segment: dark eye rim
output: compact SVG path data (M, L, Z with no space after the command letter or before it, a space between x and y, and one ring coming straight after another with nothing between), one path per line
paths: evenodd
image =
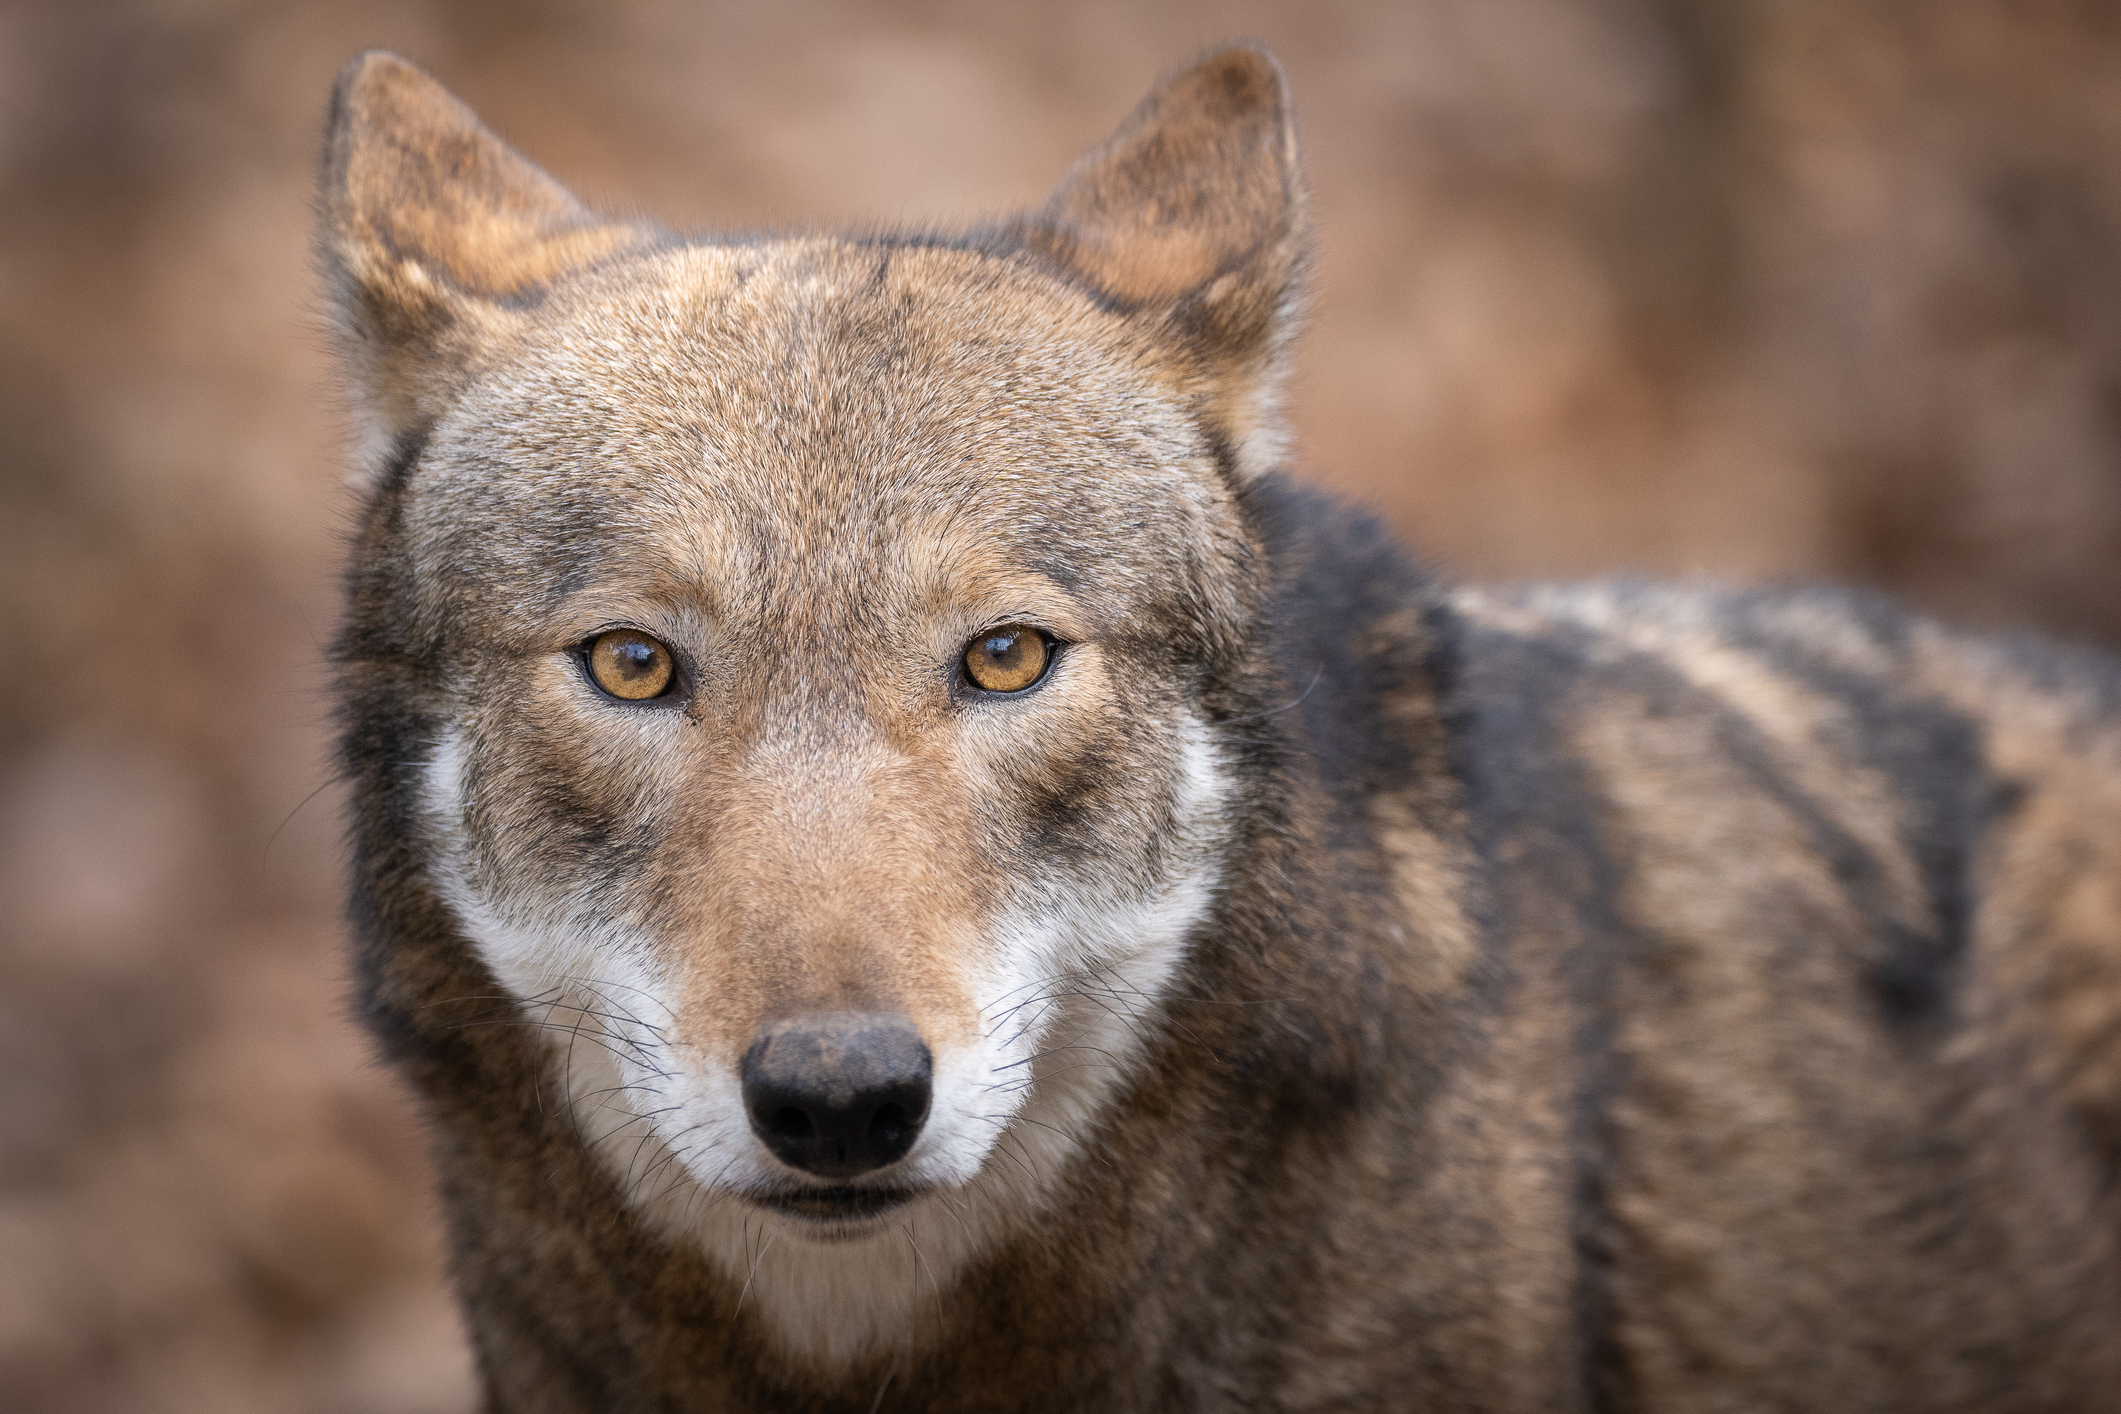
M1034 624L1011 620L983 629L966 639L958 651L952 667L953 694L961 700L1008 700L1020 698L1039 689L1052 677L1056 664L1073 644ZM984 689L970 678L964 662L973 646L981 640L1009 628L1035 633L1043 641L1046 656L1039 675L1023 687L1007 690Z
M690 694L690 681L686 661L676 648L658 634L631 624L618 623L601 626L577 642L569 652L582 679L602 701L629 709L667 709L684 704ZM616 696L597 681L590 658L594 645L604 637L614 633L631 633L655 642L670 656L672 667L671 678L662 691L652 697L631 699Z

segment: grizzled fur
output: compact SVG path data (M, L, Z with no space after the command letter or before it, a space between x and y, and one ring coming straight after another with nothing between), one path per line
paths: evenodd
M1281 478L1275 400L1307 239L1293 129L1273 62L1233 48L1176 75L1028 216L970 233L691 242L593 216L418 71L384 54L355 60L336 90L325 159L322 248L361 421L364 506L338 654L354 812L353 912L365 1015L429 1112L461 1293L492 1410L2086 1410L2112 1408L2121 1371L2121 672L2107 659L1963 636L1868 599L1613 586L1498 592L1426 581L1374 525ZM815 1222L772 1204L810 1191L748 1135L731 1076L760 1024L838 1008L908 1016L936 1055L936 1109L878 1216ZM998 623L1035 623L1062 646L1047 681L1009 700L968 698L952 676L961 644ZM575 648L616 625L672 645L678 689L646 705L599 698Z

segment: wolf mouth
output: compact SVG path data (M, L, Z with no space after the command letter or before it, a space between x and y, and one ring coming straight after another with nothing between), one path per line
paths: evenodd
M762 1191L746 1195L753 1201L782 1215L821 1225L853 1225L880 1218L913 1199L918 1193L912 1188L858 1188L842 1187Z

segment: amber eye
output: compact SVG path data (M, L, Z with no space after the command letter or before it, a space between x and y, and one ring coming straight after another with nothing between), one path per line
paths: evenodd
M973 640L964 650L963 663L966 676L973 685L988 692L1007 693L1020 691L1038 682L1046 670L1050 655L1048 641L1036 630L1016 624L994 629Z
M589 644L586 654L589 671L596 682L606 693L633 702L659 697L669 688L674 676L674 660L669 648L644 634L630 630L615 630L600 635Z

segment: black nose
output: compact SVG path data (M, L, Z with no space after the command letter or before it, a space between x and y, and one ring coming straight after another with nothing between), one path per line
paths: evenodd
M814 1015L771 1024L761 1031L742 1058L740 1073L745 1105L754 1133L783 1162L821 1177L849 1179L896 1161L910 1150L928 1113L933 1059L918 1032L906 1017L852 1012Z

